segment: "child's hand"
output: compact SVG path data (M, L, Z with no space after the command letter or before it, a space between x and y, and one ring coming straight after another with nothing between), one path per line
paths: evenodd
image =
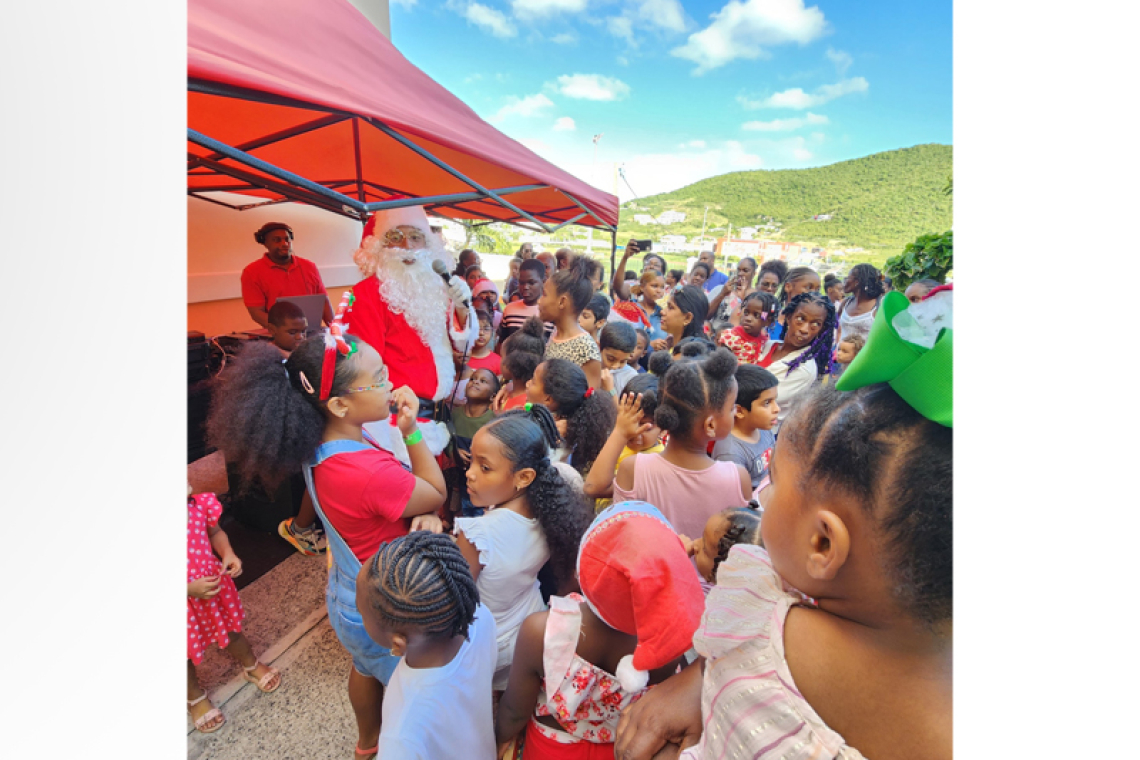
M608 393L612 393L614 389L614 383L611 371L606 368L602 368L600 372L601 382L601 388Z
M688 556L693 556L695 552L695 542L684 534L678 534L679 537L685 549Z
M503 387L497 392L492 401L491 407L495 415L501 414L504 410L505 405L508 399L508 391L506 387Z
M242 564L239 558L231 552L222 557L223 568L223 572L233 578L238 577L242 571Z
M405 385L393 391L391 397L391 403L395 404L398 410L397 415L397 425L403 437L411 435L416 429L416 415L419 409L419 401L409 387Z
M556 420L556 428L560 436L564 441L566 437L567 426L567 422L564 418L560 418Z
M423 514L417 516L412 519L409 530L410 532L419 531L427 531L433 533L441 533L444 529L444 525L441 519L437 516L433 514Z
M220 576L207 576L194 580L188 584L188 596L198 599L207 600L215 596L220 590L220 586L221 580Z
M641 423L641 394L628 393L619 400L618 407L618 415L615 423L614 432L624 437L627 442L652 428L652 424L646 423Z
M470 465L471 461L471 455L470 451L463 449L459 449L458 453L460 460L466 465Z
M653 350L667 350L669 347L668 343L668 339L664 338L658 338L660 339L653 340L650 344Z

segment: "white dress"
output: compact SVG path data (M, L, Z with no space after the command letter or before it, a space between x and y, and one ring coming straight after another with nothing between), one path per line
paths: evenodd
M480 517L455 519L454 531L457 535L461 532L478 551L481 568L477 583L480 599L494 616L498 643L498 654L493 683L494 690L505 690L519 629L526 616L545 609L536 575L549 558L549 550L537 520L525 518L509 509L492 509Z

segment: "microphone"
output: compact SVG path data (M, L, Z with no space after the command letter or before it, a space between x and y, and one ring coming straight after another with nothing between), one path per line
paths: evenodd
M446 264L442 261L437 259L432 262L432 270L442 278L446 286L450 289L450 276ZM469 301L465 298L461 304L466 308L470 307Z

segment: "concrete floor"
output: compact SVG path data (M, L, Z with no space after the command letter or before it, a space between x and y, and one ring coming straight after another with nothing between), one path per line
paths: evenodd
M325 609L326 559L295 554L241 591L246 614L244 631L261 660L272 664L282 673L282 686L272 694L263 694L241 678L239 665L223 651L213 647L198 667L199 682L228 719L223 727L210 735L198 733L187 718L188 760L251 760L259 758L322 760L351 760L356 738L355 721L347 695L347 679L352 662L329 625Z

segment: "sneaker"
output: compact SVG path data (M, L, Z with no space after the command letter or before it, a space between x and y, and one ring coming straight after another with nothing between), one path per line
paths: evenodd
M281 537L292 545L302 554L308 556L316 556L324 552L327 547L327 543L321 544L324 538L323 531L313 528L306 531L295 531L292 525L293 519L291 518L280 523L278 527L278 532Z

